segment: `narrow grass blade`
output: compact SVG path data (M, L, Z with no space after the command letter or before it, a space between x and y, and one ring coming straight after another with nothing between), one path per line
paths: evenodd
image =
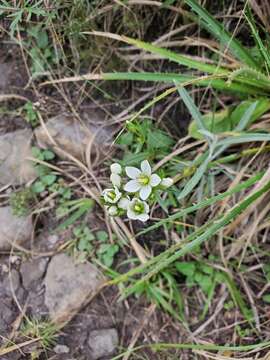
M138 233L137 236L141 235L156 229L165 224L171 222L180 218L188 214L203 208L211 205L226 198L227 197L246 189L255 184L263 177L264 173L261 172L231 189L228 191L210 198L202 201L199 203L185 209L183 209L165 219L160 220L160 221L144 230ZM133 269L128 272L117 277L109 282L111 284L117 284L121 282L127 281L128 279L134 275L139 274L145 271L149 267L160 260L164 254L161 254L151 259L145 264L139 266Z
M202 61L195 60L190 58L186 56L181 55L171 51L139 40L126 37L123 37L124 41L139 48L161 56L165 59L169 60L188 67L194 69L213 74L221 75L225 75L231 73L227 69L221 68L216 65L212 65L205 63Z
M241 118L238 124L235 128L234 131L242 131L246 128L249 123L256 108L258 104L258 101L256 101L249 106L244 114Z
M242 63L254 68L260 69L258 65L242 44L237 40L226 30L224 28L213 16L209 14L207 10L198 4L197 0L184 0L191 8L195 12L196 12L199 17L199 24L203 26L226 47L228 47L237 59L239 59Z
M268 68L268 72L270 69L270 55L268 49L265 47L263 42L259 34L258 29L256 29L256 27L254 19L250 10L248 6L246 13L245 14L245 18L249 25L252 32L252 34L263 59L264 59L265 62Z
M270 189L270 181L264 186L262 187L238 204L233 207L232 209L219 219L213 221L209 224L206 224L193 233L188 236L187 237L184 242L171 247L156 258L154 263L150 260L153 265L149 268L144 276L133 285L125 289L123 296L128 296L133 293L135 288L150 280L154 276L181 257L191 252L207 240L215 235L219 231L227 225L264 194ZM144 266L146 270L147 263Z
M192 84L196 86L211 86L216 89L224 91L233 92L239 93L244 95L269 96L269 93L264 88L260 89L259 85L257 87L244 84L237 82L228 82L220 78L211 76L207 77L196 77L189 75L183 75L176 73L141 73L125 72L127 73L118 72L113 73L106 73L102 74L101 78L105 80L125 80L144 81L163 82L167 82L172 83L176 81L183 84L188 83ZM79 79L82 80L87 80L87 75Z

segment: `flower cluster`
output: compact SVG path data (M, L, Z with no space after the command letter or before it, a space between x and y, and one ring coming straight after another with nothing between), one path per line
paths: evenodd
M126 214L129 219L138 220L145 222L149 219L149 215L150 207L146 200L148 200L155 190L163 190L169 187L173 184L173 180L170 178L162 178L158 175L153 173L150 165L148 161L144 159L141 163L140 169L128 166L123 170L120 164L116 163L112 164L110 168L111 172L110 179L112 184L112 188L105 189L102 193L102 198L110 216L117 216ZM128 182L124 183L125 175L129 178Z

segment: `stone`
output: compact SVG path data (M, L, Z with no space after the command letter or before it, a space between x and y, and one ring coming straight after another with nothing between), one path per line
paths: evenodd
M4 295L8 296L12 296L13 292L15 293L17 289L18 289L20 285L20 281L19 274L16 269L11 269L11 270L6 276L3 281L4 282L0 282L0 295L1 297Z
M32 131L29 129L25 129L21 130L18 130L14 132L5 134L0 136L0 185L5 185L9 184L16 185L21 185L30 181L34 179L36 175L34 167L34 163L30 160L27 159L32 156L31 149L31 145Z
M53 349L54 352L58 354L69 353L70 350L68 346L60 344L57 344Z
M30 261L23 262L20 269L20 272L22 276L22 280L24 288L28 290L35 285L36 282L40 281L40 280L43 276L46 270L47 262L48 264L48 259L46 258L37 258Z
M88 344L91 350L91 357L93 360L97 360L104 357L110 356L114 354L119 343L119 340L117 330L113 328L110 329L96 330L90 332L88 340Z
M77 264L73 258L65 254L56 254L51 260L48 267L45 279L45 304L48 308L50 317L54 322L59 323L69 321L79 310L85 303L89 296L95 292L99 287L103 283L104 279L102 275L95 266L88 262Z
M84 160L86 148L91 144L91 154L95 156L98 147L99 154L103 152L112 140L108 132L104 128L91 125L89 122L80 123L78 120L69 118L68 116L63 115L59 115L50 119L49 119L45 126L38 127L35 131L35 135L39 146L44 148L51 147L58 156L63 159L68 158L65 153L67 153L80 160Z
M9 250L12 246L17 244L21 244L31 239L33 229L33 225L31 216L23 217L18 217L12 214L12 210L10 206L0 207L0 250Z

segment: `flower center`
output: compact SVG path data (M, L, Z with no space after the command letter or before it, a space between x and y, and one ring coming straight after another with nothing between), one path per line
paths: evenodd
M109 194L107 194L110 199L114 200L116 197L116 196L115 192L111 191L109 192L107 193Z
M133 209L135 213L140 214L144 212L144 205L142 203L136 202L133 208Z
M141 174L138 179L138 182L142 185L148 185L150 181L150 177L144 174Z

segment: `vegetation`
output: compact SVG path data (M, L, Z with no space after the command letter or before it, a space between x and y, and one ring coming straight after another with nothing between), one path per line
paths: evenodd
M171 359L175 356L192 356L197 359L209 358L226 359L254 356L263 359L269 350L268 317L270 299L269 288L269 193L270 187L269 154L270 68L269 21L259 8L259 1L205 2L194 0L158 1L59 1L25 1L16 6L4 0L0 6L0 14L8 19L7 35L20 46L28 67L29 80L36 97L43 98L45 104L37 110L34 101L27 101L22 108L26 122L34 128L50 116L65 109L77 121L84 123L85 109L92 114L92 104L102 109L107 117L101 126L113 133L113 147L105 157L99 152L94 160L88 145L83 159L59 159L51 149L32 148L38 176L31 187L11 194L10 201L15 215L43 214L56 218L54 232L69 231L70 235L61 248L80 262L93 261L108 275L107 287L117 287L120 300L140 304L146 308L151 304L162 316L162 325L181 332L176 344L165 336L157 339L127 338L126 349L113 359L144 358ZM22 331L30 336L44 339L44 347L49 347L54 337L53 329L32 323ZM88 218L92 216L96 216L95 226ZM269 10L266 2L262 1L264 8Z

